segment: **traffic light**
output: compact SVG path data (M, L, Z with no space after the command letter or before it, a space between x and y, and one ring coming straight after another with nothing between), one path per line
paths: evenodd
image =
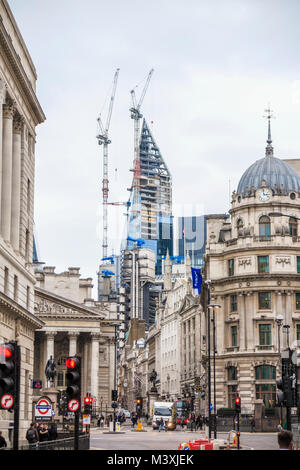
M136 411L139 416L142 413L143 399L140 397L139 396L136 400Z
M16 370L17 366L16 355L16 343L12 342L8 342L0 345L0 408L9 410L13 408L16 396Z
M117 401L118 397L118 391L114 389L111 391L112 401Z
M93 398L89 395L91 394L86 394L88 395L84 397L84 411L85 413L90 414L92 411Z
M81 362L80 357L77 356L67 357L66 362L67 371L66 376L66 381L67 389L66 387L67 404L69 411L77 411L80 409L81 397Z
M241 400L239 396L238 395L235 399L235 412L238 414L240 414L241 410Z

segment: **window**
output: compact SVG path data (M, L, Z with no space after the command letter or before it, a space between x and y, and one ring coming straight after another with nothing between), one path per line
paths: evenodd
M296 237L297 235L297 219L290 217L289 220L289 228L290 236Z
M256 366L256 378L257 380L264 379L276 379L276 370L275 366L266 365Z
M231 312L233 312L237 311L237 295L231 295L230 298L230 302Z
M270 221L269 217L265 216L261 216L259 220L259 236L261 241L268 240L272 239L270 233L271 235Z
M297 256L297 273L300 273L300 256Z
M232 347L236 347L237 345L237 327L236 325L231 327L231 343Z
M27 286L26 293L26 307L28 311L30 307L30 288L31 287Z
M260 292L258 293L259 299L259 309L271 309L271 293L269 292Z
M243 224L244 226L242 219L239 218L237 221L237 228L238 230L243 228Z
M57 387L61 387L65 386L65 372L63 371L58 371L57 374Z
M300 293L296 293L296 310L300 310Z
M4 270L4 292L7 296L8 295L9 283L9 271L7 267L5 267Z
M14 277L14 292L13 297L15 301L18 301L18 278L15 274Z
M260 349L271 349L271 324L260 324L259 327L259 343Z
M29 178L27 181L27 213L30 213L30 204L31 200L30 202L31 196L31 184Z
M231 366L229 367L228 368L228 381L238 380L237 379L237 368L235 366Z
M299 347L300 345L300 324L297 324L296 327L296 333L297 347Z
M269 271L269 256L258 256L258 272L261 273L268 273Z
M233 408L235 407L235 403L234 401L237 395L237 385L229 385L228 388L228 406L229 408Z
M256 384L256 399L262 399L266 408L271 408L275 407L276 399L276 385L270 384Z
M228 259L228 274L229 276L233 276L234 274L234 259L230 259L229 261Z

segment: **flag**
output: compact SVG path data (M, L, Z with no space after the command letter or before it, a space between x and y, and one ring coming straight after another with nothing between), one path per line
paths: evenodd
M200 295L201 291L202 280L201 271L199 268L191 268L193 284L193 288L196 289L198 289L198 295Z

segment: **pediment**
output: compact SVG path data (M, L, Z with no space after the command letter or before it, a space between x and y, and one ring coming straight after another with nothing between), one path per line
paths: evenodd
M100 309L94 310L82 304L80 304L44 290L40 288L35 288L35 296L34 309L35 315L41 319L61 318L62 319L76 319L82 318L94 320L99 319L105 319L108 315L108 311Z

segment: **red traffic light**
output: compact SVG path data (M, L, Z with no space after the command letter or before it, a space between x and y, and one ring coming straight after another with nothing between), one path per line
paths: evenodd
M235 402L238 406L239 405L241 401L240 398L241 397L237 397L235 398Z
M87 397L84 397L84 403L87 404L92 404L93 402L93 398L89 396L85 396Z
M0 348L0 355L7 359L11 358L13 355L13 346L11 345L1 345Z
M71 369L75 369L79 364L79 362L77 358L75 357L70 357L66 359L66 364L67 368Z

